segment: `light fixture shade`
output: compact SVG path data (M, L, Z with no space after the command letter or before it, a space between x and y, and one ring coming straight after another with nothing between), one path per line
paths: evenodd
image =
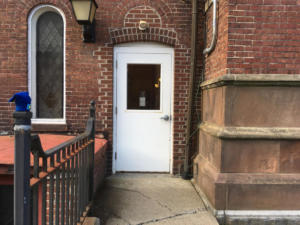
M96 4L95 0L70 0L70 1L72 5L75 16L78 23L83 25L86 24L92 24L94 20L96 10L98 7L97 2Z

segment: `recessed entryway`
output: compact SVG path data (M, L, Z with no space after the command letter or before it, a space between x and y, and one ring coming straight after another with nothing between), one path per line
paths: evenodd
M114 93L114 143L113 147L114 151L114 172L119 171L160 172L171 172L171 147L172 109L173 59L173 49L169 47L163 46L156 44L129 44L115 47L114 52L115 73Z

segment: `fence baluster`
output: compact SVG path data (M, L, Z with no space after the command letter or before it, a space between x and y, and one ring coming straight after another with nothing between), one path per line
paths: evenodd
M85 138L83 142L84 148L82 152L83 156L82 162L83 170L83 183L86 184L87 184L86 179L87 178L86 169L87 164L86 163L86 153L85 155L86 149L86 140ZM85 203L86 189L86 185L83 185L83 192L82 207L82 211L85 211L84 207L86 202Z
M93 197L93 193L94 189L93 191L94 181L94 142L91 142L89 150L89 180L89 193L88 200L91 201ZM91 140L92 140L91 136L90 139Z
M79 153L79 206L78 210L79 210L78 220L80 220L80 217L82 213L82 205L83 189L83 172L82 174L83 170L82 157L82 149ZM80 147L81 149L83 145L82 146L82 141L81 139L79 143Z
M87 141L85 138L84 144L85 148L84 146L83 154L84 158L83 156L84 173L83 178L84 176L84 185L85 183L83 193L84 194L83 197L83 206L84 212L85 210L85 208L84 208L87 204L86 200L87 198L86 199L86 194L88 194L87 189L88 180L86 179L88 179L87 168L88 164L87 163L86 151L88 147L87 145Z
M54 203L53 205L54 197L54 176L52 172L50 175L50 184L49 191L50 189L49 194L50 195L49 198L50 202L49 203L49 224L52 225L53 225L53 207ZM54 168L54 156L53 154L50 158L50 167L53 168Z
M61 193L61 224L64 225L65 223L64 224L65 214L65 178L66 180L65 173L65 161L62 166L61 181L62 188ZM62 159L65 160L66 158L66 150L64 147L62 150Z
M83 189L84 184L83 181L84 183L84 178L83 178L84 176L83 171L84 173L83 157L83 153L84 149L82 149L80 152L80 159L79 164L80 162L79 166L80 170L80 204L79 209L80 215L82 214L83 210L83 193L84 187ZM83 148L83 141L81 139L80 144L81 148Z
M56 196L55 213L55 224L58 225L59 225L59 220L60 214L59 216L60 206L60 168L62 167L58 167L56 170ZM58 151L58 153L56 155L56 160L57 164L59 164L61 160L60 159L60 153L62 152Z
M38 200L39 192L38 194L39 188L38 190L38 185L35 185L32 189L32 224L34 225L38 225L38 208L39 210L38 204ZM38 178L39 176L39 157L38 152L34 152L34 159L33 176L34 178Z
M89 141L89 139L87 139L87 145L85 151L85 156L86 172L86 176L85 174L86 179L86 183L87 185L85 186L86 190L85 195L85 205L89 204L88 203L89 189L89 153L88 155L90 146Z
M70 216L70 225L73 225L74 217L74 212L75 190L75 164L75 157L73 154L73 158L71 160L71 193ZM72 153L75 154L75 146L76 145L72 144Z
M89 200L89 196L90 186L89 188L90 182L90 173L89 175L90 169L90 160L89 155L90 157L89 151L90 153L90 147L89 138L87 138L87 142L88 144L86 150L86 185L87 183L86 188L86 204L88 204Z
M44 180L43 178L42 185L42 216L41 214L42 218L42 225L46 225L46 220L47 212L46 214L47 200L47 178L45 178ZM43 159L43 172L47 172L47 163L48 165L47 159L45 156Z
M76 153L75 162L75 194L74 196L75 200L74 211L75 209L74 216L74 223L77 222L78 222L78 216L79 218L78 213L79 215L78 208L79 191L79 187L78 180L79 182L78 175L79 175L78 170L78 157L79 157L77 152ZM78 142L76 142L75 147L76 145L75 152L76 150L77 151L78 147Z
M66 225L69 225L69 215L70 215L69 211L70 201L69 203L70 197L70 182L71 178L70 163L70 158L67 162L67 168L66 172L67 171L66 175L67 179L66 186ZM68 146L67 149L67 157L71 157L70 146Z

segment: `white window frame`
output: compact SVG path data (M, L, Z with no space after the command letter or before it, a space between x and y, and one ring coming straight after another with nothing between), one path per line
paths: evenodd
M65 63L66 34L66 20L63 11L54 6L50 5L39 5L32 10L28 18L28 87L30 96L32 97L31 110L33 114L32 123L35 124L66 124L66 87L65 83L66 81L65 76L66 72ZM56 12L62 17L64 26L63 54L63 84L64 82L63 89L63 118L53 118L55 119L49 118L36 118L36 75L37 77L36 70L36 30L37 22L40 16L46 12Z

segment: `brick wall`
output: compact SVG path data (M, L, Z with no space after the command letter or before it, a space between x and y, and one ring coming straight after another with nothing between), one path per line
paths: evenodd
M242 0L229 0L229 15L228 22L229 26L228 41L228 73L267 74L300 74L300 3L296 0L250 0L246 1Z
M208 79L226 74L300 74L300 68L300 3L296 0L285 0L281 1L273 0L266 1L260 0L220 0L218 13L219 17L218 22L218 39L215 51L206 58L206 79ZM206 40L208 46L210 43L211 33L212 7L208 10L206 18L208 34Z
M139 21L141 20L146 21L149 25L151 27L161 27L162 25L161 17L156 10L149 6L145 5L141 6L138 6L131 9L126 13L124 20L124 27L138 27Z
M92 54L95 47L96 46L82 43L81 38L81 27L77 25L74 19L72 10L68 1L54 1L56 0L44 1L35 0L29 1L10 1L4 0L0 2L0 16L1 20L0 25L0 77L1 81L0 100L0 131L5 133L12 130L12 113L14 106L6 101L16 92L28 90L28 77L27 73L28 69L28 61L27 56L28 52L27 27L27 19L29 14L32 9L42 3L52 4L58 7L64 12L66 19L66 97L67 101L66 103L67 123L69 131L76 132L80 131L84 129L90 100L94 99L98 89L97 83L95 83L98 67Z
M75 20L69 0L33 0L27 1L11 0L0 0L0 77L1 81L0 98L0 132L12 131L12 106L6 102L14 92L27 90L27 62L27 18L31 10L39 4L53 4L64 12L66 19L66 115L68 132L77 132L84 129L90 100L95 99L97 110L97 131L105 132L111 142L112 140L113 114L113 46L119 43L141 41L151 41L163 43L175 48L174 110L173 114L174 130L174 140L173 145L174 149L174 172L177 173L179 165L183 163L186 138L185 138L188 85L190 70L191 2L178 0L128 0L124 1L114 0L107 1L97 0L99 6L96 16L96 43L81 43L81 28ZM146 20L150 25L150 29L146 32L142 32L136 29L140 20ZM109 147L107 152L108 168L111 168L112 151ZM199 75L201 68L199 59L198 69Z
M218 9L218 19L217 24L218 28L217 33L217 42L216 46L214 50L210 55L206 55L205 62L205 80L209 79L226 74L227 60L228 38L228 0L219 0ZM210 47L211 43L212 35L212 27L213 11L213 7L210 7L206 12L205 18L206 28L206 38L205 42L206 46L204 47Z

